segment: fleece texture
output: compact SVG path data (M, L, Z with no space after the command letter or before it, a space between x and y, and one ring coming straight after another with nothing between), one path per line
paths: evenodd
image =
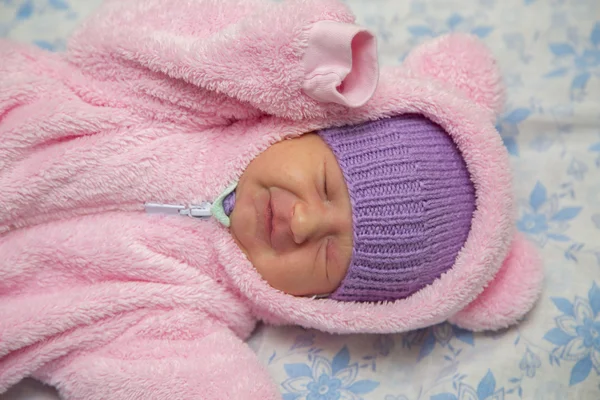
M275 399L281 397L263 368L244 342L259 319L274 324L297 324L330 332L402 332L447 320L474 330L502 328L516 322L530 309L540 289L542 271L534 249L515 233L509 157L492 123L503 99L499 76L490 53L472 36L448 35L415 49L405 67L377 69L374 40L366 30L354 27L352 14L337 0L309 0L278 3L222 0L110 0L74 34L64 55L8 42L0 42L0 358L0 393L28 375L56 387L64 399ZM213 200L235 181L253 158L277 141L321 129L373 121L408 113L421 114L442 127L452 138L464 158L475 188L476 204L471 231L452 268L431 284L404 299L386 303L359 303L293 297L272 289L256 272L220 222L143 214L143 203L192 204ZM316 57L334 46L337 59Z

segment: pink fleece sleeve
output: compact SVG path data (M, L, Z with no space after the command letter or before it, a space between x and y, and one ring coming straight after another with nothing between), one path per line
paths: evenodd
M314 24L310 30L308 42L303 61L305 74L303 82L303 89L305 94L319 102L340 104L350 107L359 107L365 104L372 96L377 86L379 74L375 38L371 33L357 25L343 23L332 21L321 21Z
M70 43L68 59L96 77L122 82L138 92L151 93L169 102L182 102L182 86L190 85L196 88L195 92L187 87L186 96L227 96L240 110L248 107L263 113L294 119L324 116L334 108L360 106L368 100L376 88L378 71L375 40L368 31L354 24L354 17L342 3L336 0L292 0L283 2L235 0L219 1L155 0L117 1L111 0L79 30ZM217 100L213 111L218 113L223 105ZM252 113L246 110L233 118L241 118Z
M271 380L266 370L259 362L252 350L228 329L206 321L202 331L209 331L207 335L199 338L194 337L194 331L199 331L197 326L192 332L178 331L178 325L182 325L175 311L167 312L159 319L151 319L129 330L124 336L108 345L90 352L78 353L66 357L55 366L41 371L35 377L57 388L61 397L66 400L85 399L111 399L115 400L136 399L190 399L214 400L231 399L250 399L273 400L282 398L276 386Z

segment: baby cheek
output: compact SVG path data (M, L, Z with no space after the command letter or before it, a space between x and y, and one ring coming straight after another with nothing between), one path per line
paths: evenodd
M295 293L306 290L306 287L309 283L310 271L312 267L312 264L307 264L306 257L303 257L296 253L294 253L287 257L280 263L278 270L280 276L279 277L282 283L285 282L285 285L290 293Z
M294 251L294 253L270 262L257 268L265 280L273 287L286 293L298 296L311 295L321 290L323 283L314 264L314 257L312 260L308 254L300 254Z
M251 261L254 267L257 271L268 284L276 289L287 292L294 288L294 277L293 268L290 268L290 264L279 258L266 257L263 253L263 257L256 257Z

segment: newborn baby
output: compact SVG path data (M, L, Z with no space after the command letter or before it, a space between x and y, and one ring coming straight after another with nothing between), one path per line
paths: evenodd
M493 124L503 101L499 75L491 55L475 38L453 34L414 48L401 67L378 69L374 37L336 0L311 0L282 2L183 0L108 0L71 38L66 54L56 54L6 41L0 44L0 316L0 394L28 375L57 388L63 399L280 399L280 394L245 341L260 320L274 325L293 324L335 333L395 333L429 326L446 320L471 330L498 329L516 323L533 305L541 288L542 270L534 248L515 232L508 155Z
M452 266L468 235L475 206L474 189L464 162L449 136L438 126L420 115L409 115L365 124L326 130L273 145L254 160L242 174L237 190L225 200L236 198L231 218L231 232L242 250L265 280L275 288L294 295L328 295L335 300L369 301L395 300L406 297L431 283Z
M307 134L299 138L277 143L258 156L242 174L235 195L235 206L231 215L231 232L236 242L265 280L273 287L293 295L311 295L331 293L338 287L349 266L352 253L352 210L348 189L341 169L332 151L320 137L314 134Z

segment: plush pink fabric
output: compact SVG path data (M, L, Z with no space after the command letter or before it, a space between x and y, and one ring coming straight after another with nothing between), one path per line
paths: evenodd
M542 264L538 254L531 243L527 241L522 235L518 233L515 237L508 256L504 261L504 265L497 274L489 287L471 303L467 307L451 317L449 321L464 328L477 331L488 329L497 329L501 327L507 327L523 316L523 309L531 309L540 294L543 276Z
M64 399L279 398L277 390L244 342L259 319L278 324L298 324L331 332L400 332L448 320L471 329L496 329L515 322L529 310L539 291L542 273L534 249L515 234L508 156L491 122L503 93L491 55L473 38L456 35L443 37L414 50L407 67L382 69L379 85L372 98L358 109L347 106L362 104L376 83L377 68L368 33L352 24L354 18L344 6L334 0L311 0L261 4L245 0L231 1L143 0L125 2L110 0L74 36L65 55L6 42L0 42L0 364L0 393L27 375L57 387ZM372 120L404 113L422 113L445 128L463 153L476 188L477 205L471 233L451 272L407 299L385 304L358 304L294 297L278 292L264 282L236 246L227 230L216 222L144 215L144 202L187 204L213 199L238 177L251 160L274 142L320 128ZM333 73L343 84L307 85L317 70L324 76ZM339 59L324 59L321 66L316 55L329 45L339 50ZM328 44L322 34L324 26L347 32Z
M489 112L491 122L495 123L497 114L501 112L504 106L505 94L501 79L500 72L492 55L475 35L451 35L434 39L420 46L409 54L405 61L404 66L409 75L424 78L431 78L441 82L448 88L454 88L462 95L466 96ZM447 57L450 53L453 57Z

